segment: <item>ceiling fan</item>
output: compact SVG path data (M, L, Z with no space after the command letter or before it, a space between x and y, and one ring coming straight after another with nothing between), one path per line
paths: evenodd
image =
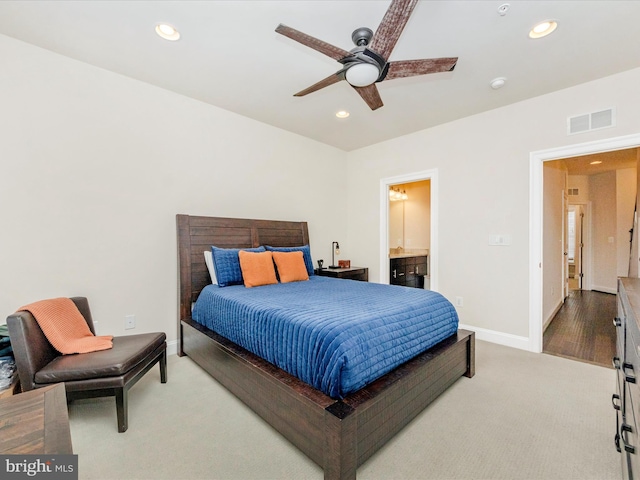
M388 62L389 57L399 38L418 0L392 0L375 34L368 28L364 27L356 29L351 36L356 47L349 51L339 48L287 26L280 24L275 31L336 60L344 66L339 71L294 95L303 96L343 80L347 81L358 93L372 110L382 107L383 103L375 83L397 78L452 71L457 63L458 57L398 61Z

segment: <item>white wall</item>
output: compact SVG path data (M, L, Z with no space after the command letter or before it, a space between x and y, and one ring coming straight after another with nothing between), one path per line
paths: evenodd
M544 325L548 325L564 300L564 280L563 276L564 248L562 235L564 218L563 209L563 195L567 182L567 172L564 162L547 162L544 166L544 189L543 200L544 218L543 229L544 233L543 258L543 263L545 267L543 271L543 319Z
M396 248L400 247L404 248L405 240L405 206L403 201L389 201L389 248Z
M637 177L636 168L629 168L616 170L616 199L617 227L616 225L617 267L616 276L624 277L629 276L630 270L631 240L630 231L634 226L634 209L636 201Z
M584 283L583 288L615 293L617 276L629 276L630 244L630 236L629 231L633 225L637 178L636 167L590 176L569 176L569 188L578 188L580 195L570 197L570 201L575 204L585 204L591 201L593 206L591 215L593 226L592 245L586 245L586 250L591 252L589 265L591 274L590 281ZM608 242L611 237L614 243Z
M3 223L0 238L0 309L6 316L28 302L51 297L81 295L89 298L99 334L132 334L155 330L166 332L170 342L177 337L177 268L175 214L180 213L220 216L308 221L313 258L330 258L332 240L340 241L347 259L350 252L346 240L346 177L336 176L330 184L319 181L344 168L345 152L197 101L40 49L0 35L0 106L0 217ZM124 331L124 314L136 314L137 329Z
M590 176L590 190L592 197L592 222L593 264L592 289L598 291L616 293L617 251L616 239L617 231L616 194L616 171L611 171Z
M369 266L371 280L379 280L380 210L379 187L381 179L437 168L439 177L439 291L449 298L463 296L465 306L458 309L463 323L495 335L506 342L525 346L529 333L529 268L538 268L538 260L533 264L529 257L530 154L537 151L632 134L640 132L640 68L622 73L380 143L348 154L349 202L348 242L357 250L352 256L358 265ZM571 136L566 133L566 117L612 106L617 108L617 127ZM510 234L512 239L511 246L488 246L489 234ZM487 89L486 95L501 94Z
M636 191L636 206L634 218L634 225L633 223L634 231L633 240L631 249L629 273L629 277L638 277L639 273L639 264L640 260L639 255L638 241L639 237L638 224L638 212L640 212L640 195L638 195L638 191ZM640 184L640 147L636 151L637 158L636 167L636 190Z
M431 193L430 180L415 182L407 184L407 188L408 200L405 201L405 249L430 249L431 220L430 209L431 211L430 198Z
M570 204L585 204L589 201L590 197L589 190L589 176L585 175L568 175L568 189L578 189L578 195L569 196L569 200Z
M395 186L407 194L407 200L401 201L389 201L389 248L396 248L400 246L406 249L430 249L431 221L431 180L425 180Z

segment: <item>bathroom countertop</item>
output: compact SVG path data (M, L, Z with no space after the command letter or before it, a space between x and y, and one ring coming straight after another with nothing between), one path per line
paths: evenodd
M428 249L420 250L404 250L400 252L397 252L396 249L390 249L389 259L400 258L404 258L420 256L426 256L430 253Z

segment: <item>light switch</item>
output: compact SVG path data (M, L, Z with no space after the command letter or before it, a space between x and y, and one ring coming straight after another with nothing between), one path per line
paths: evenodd
M501 234L493 234L489 236L489 245L494 246L506 246L511 244L511 235Z

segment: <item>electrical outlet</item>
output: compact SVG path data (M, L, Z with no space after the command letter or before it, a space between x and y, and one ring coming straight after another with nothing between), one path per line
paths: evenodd
M135 327L135 315L131 314L129 315L125 315L125 329L134 329Z
M455 300L456 304L456 306L461 307L463 307L463 297L458 296Z

